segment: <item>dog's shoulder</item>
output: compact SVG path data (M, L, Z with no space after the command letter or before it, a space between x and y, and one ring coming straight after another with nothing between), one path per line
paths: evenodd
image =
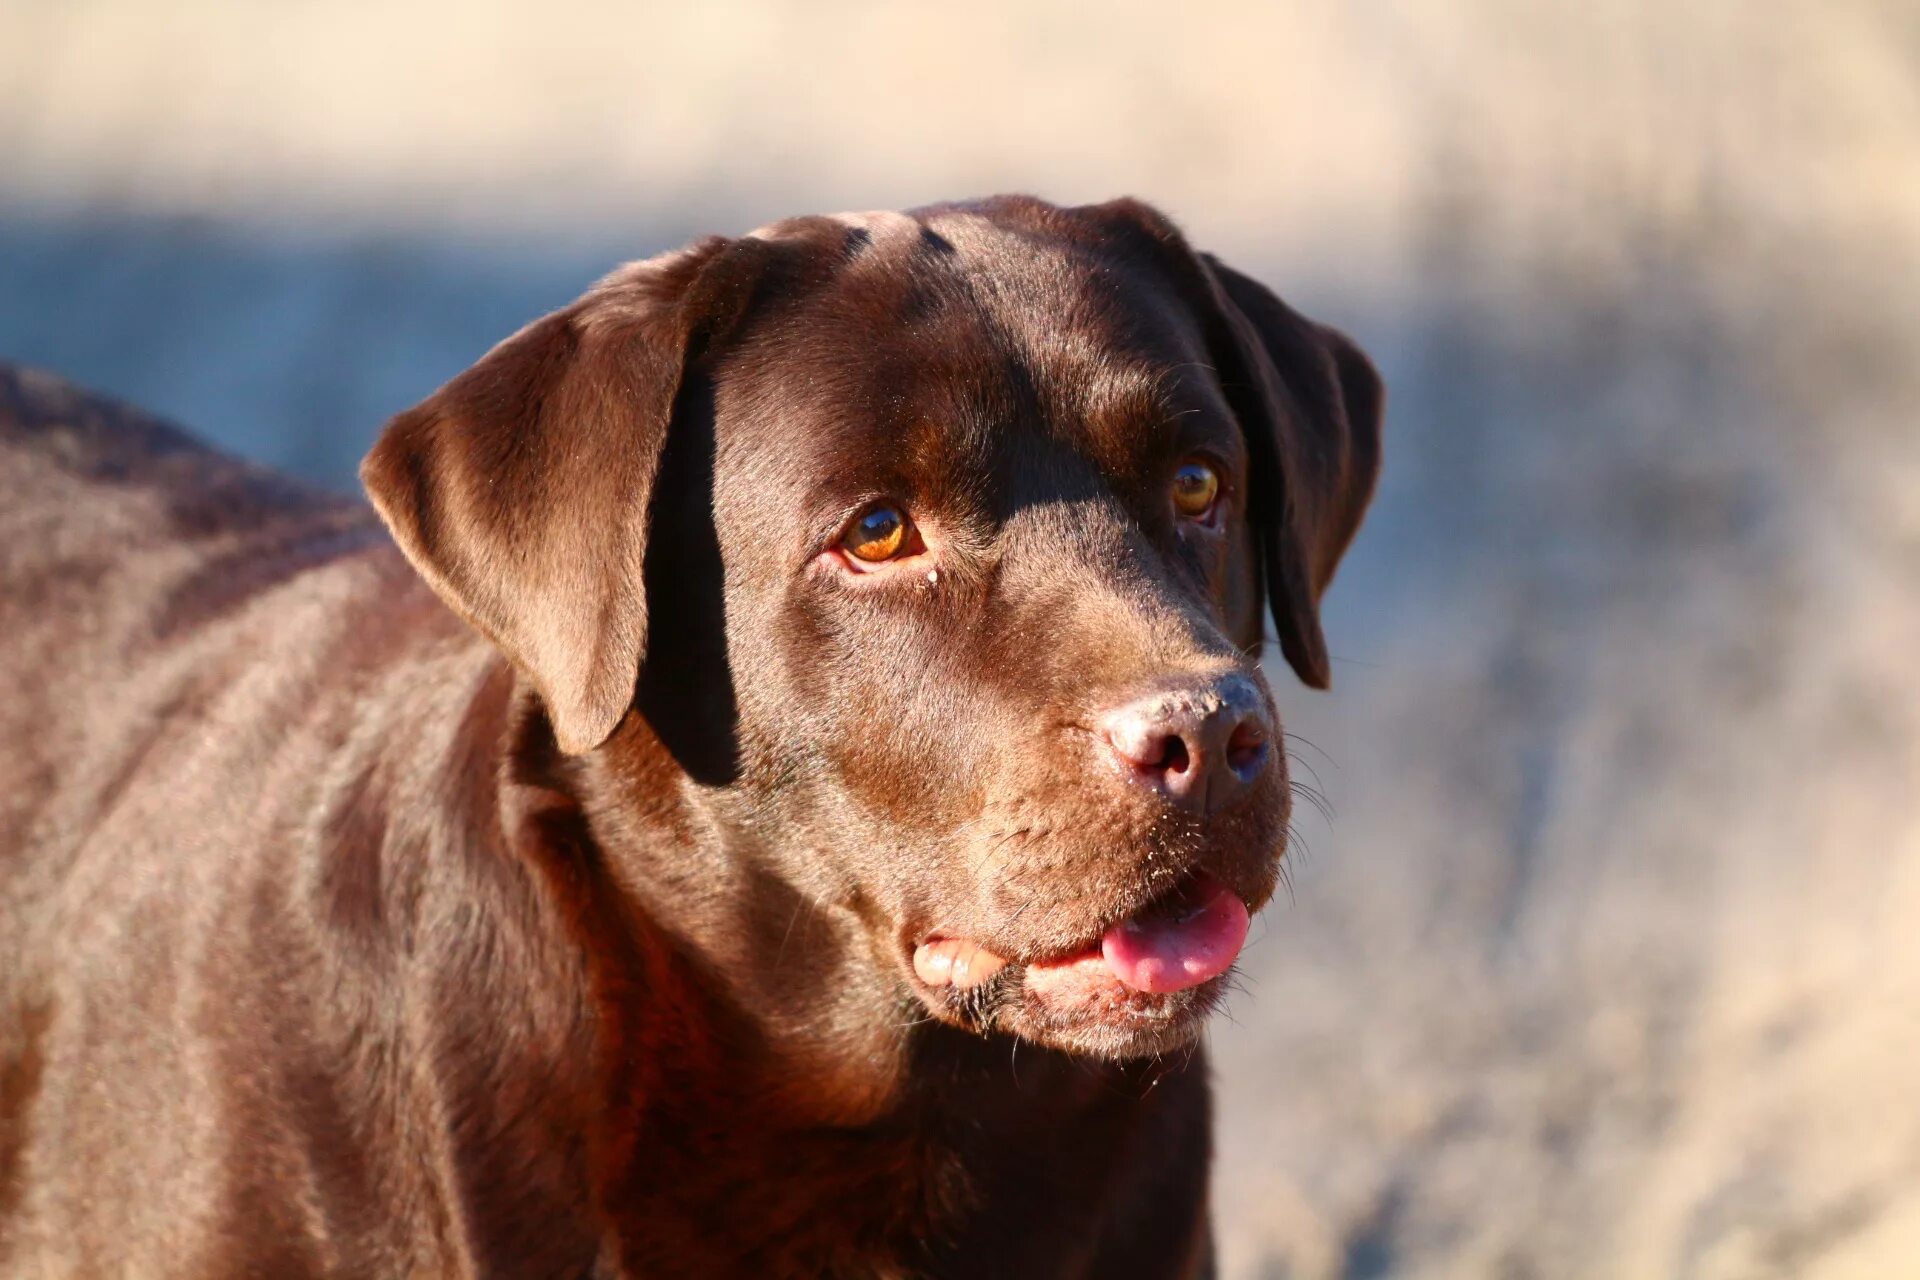
M0 583L12 605L54 625L84 597L110 592L121 601L196 572L220 578L204 587L222 595L260 580L262 566L278 568L267 577L282 581L288 571L387 540L366 504L321 491L206 446L181 429L135 407L84 390L44 372L0 363Z
M216 451L174 425L134 407L85 390L46 372L0 362L0 493L12 524L26 519L72 526L91 525L107 537L144 522L154 535L190 538L241 530L264 521L334 517L363 508ZM100 519L110 508L118 508L122 519ZM42 527L38 533L59 532L57 527ZM152 518L139 522L142 510Z
M78 387L49 372L0 361L0 447L11 461L35 452L60 461L76 472L106 478L122 477L145 463L193 453L211 453L182 431L143 411Z
M73 753L105 752L104 742L140 723L139 706L168 697L187 671L220 671L213 652L232 650L225 661L239 663L239 648L261 644L258 624L240 638L240 619L265 609L280 617L288 646L302 644L314 625L289 592L308 572L374 548L387 548L389 579L404 569L366 504L316 491L207 447L159 418L39 372L0 364L0 669L16 692L0 713L0 786L36 760L66 759L62 773L74 773ZM164 658L176 674L162 677L149 669ZM382 582L370 581L361 594L378 594ZM188 649L207 651L187 661Z

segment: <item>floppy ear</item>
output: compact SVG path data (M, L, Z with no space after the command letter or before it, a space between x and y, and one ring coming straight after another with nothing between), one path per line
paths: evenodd
M1332 675L1317 606L1371 499L1379 474L1384 387L1368 357L1346 335L1300 316L1259 283L1190 246L1176 226L1155 208L1128 197L1070 212L1091 218L1103 232L1150 251L1168 266L1184 300L1200 319L1220 382L1246 438L1253 472L1248 512L1266 574L1269 602L1283 653L1303 683L1327 689Z
M1384 386L1370 359L1343 332L1308 321L1255 281L1204 253L1197 255L1211 288L1227 350L1217 352L1224 388L1247 434L1254 470L1250 515L1260 538L1271 607L1283 653L1300 678L1312 688L1328 688L1332 674L1317 607L1371 500L1379 475Z
M653 487L684 373L722 322L738 317L750 285L741 270L715 271L721 261L757 258L752 242L711 238L688 249L621 268L572 304L511 336L417 407L394 418L361 466L362 483L405 555L444 601L501 649L537 687L563 751L585 752L608 738L632 703L648 630L643 572Z

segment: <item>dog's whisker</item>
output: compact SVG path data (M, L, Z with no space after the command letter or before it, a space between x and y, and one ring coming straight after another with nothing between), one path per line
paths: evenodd
M1330 803L1318 789L1295 780L1290 784L1294 794L1306 800L1319 814L1328 825L1332 825L1335 815Z

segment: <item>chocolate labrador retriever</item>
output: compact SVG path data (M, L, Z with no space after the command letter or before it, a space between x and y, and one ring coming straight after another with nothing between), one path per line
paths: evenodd
M1329 682L1317 604L1366 507L1377 474L1382 384L1357 347L1204 253L1137 201L1072 209L1002 197L911 212L795 219L621 268L572 305L523 329L386 430L362 468L378 517L204 451L165 427L24 372L0 375L0 1208L0 1273L31 1276L1190 1276L1208 1273L1209 1095L1196 1038L1279 871L1291 794L1278 719L1258 667L1265 596L1287 661L1309 686Z

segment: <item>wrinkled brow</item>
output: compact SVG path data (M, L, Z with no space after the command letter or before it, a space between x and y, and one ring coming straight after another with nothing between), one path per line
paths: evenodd
M1180 363L1132 363L1118 367L1089 389L1077 416L1081 425L1076 442L1106 474L1129 480L1146 478L1180 451L1206 443L1236 459L1240 451L1236 428L1207 366L1194 362Z

